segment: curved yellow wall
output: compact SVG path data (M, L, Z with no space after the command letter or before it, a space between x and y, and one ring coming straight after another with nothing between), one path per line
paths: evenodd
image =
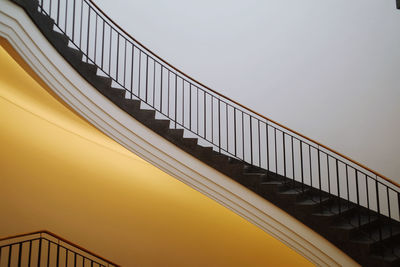
M103 134L60 102L18 65L4 48L0 47L0 217L0 237L42 229L47 229L89 249L124 266L306 266L311 265L306 259L234 213L137 157Z

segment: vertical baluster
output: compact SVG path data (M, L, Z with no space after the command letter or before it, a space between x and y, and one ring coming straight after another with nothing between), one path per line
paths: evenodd
M253 116L249 115L250 132L250 149L251 163L253 166L253 141L252 126L252 117Z
M311 187L313 187L312 174L312 165L311 150L311 145L308 145L309 151L308 150L309 154L309 160L310 176L310 181Z
M50 244L51 246L50 241L48 241L47 256L47 267L51 266L50 265Z
M60 0L58 0L57 7L57 21L56 19L57 23L57 26L59 26L59 22L60 12Z
M381 215L380 208L379 193L378 182L376 178L375 181L376 194L377 204L377 210L378 216L380 219ZM379 236L380 248L382 256L383 256L382 241L382 230L381 225L377 226L379 227Z
M73 20L72 25L72 40L74 43L75 39L75 20L76 4L76 0L73 0L73 15L72 22Z
M65 22L64 20L65 24L65 28L64 26L65 33L67 36L67 24L68 8L68 0L65 0Z
M321 173L320 156L320 149L318 144L318 152L317 150L318 156L317 154L318 158L318 171L319 187L319 194L320 204L322 201L322 190L321 177Z
M40 267L41 265L41 256L42 242L42 238L40 234L39 242L38 251L38 255L37 266Z
M358 173L357 169L354 168L355 172L356 188L357 206L358 205L360 205L359 192L358 177ZM358 225L361 225L361 220L359 212L358 215Z
M293 178L292 183L293 181L292 186L295 187L295 168L294 153L294 140L292 135L291 137L291 144L292 160L292 174Z
M341 214L341 208L340 193L339 177L339 170L338 163L338 159L336 159L336 169L337 183L338 199L338 206L339 214Z
M257 119L258 135L258 154L259 160L258 158L259 167L261 167L261 144L260 129L260 121L261 120Z
M141 98L141 67L142 63L141 58L142 51L143 50L139 49L139 56L138 63L139 61L138 77L138 96L140 100Z
M57 248L56 261L58 267L59 265L59 261L60 247L59 242L58 240Z
M102 48L101 52L102 50L101 55L101 69L104 70L104 45L105 39L104 41L105 27L105 22L103 19L102 28Z
M22 251L22 242L20 242L18 246L18 267L22 266L21 265Z
M8 267L11 267L11 263L12 249L12 245L9 245L8 261Z
M348 171L348 166L346 163L345 167L346 175L346 181L347 197L347 207L349 207L350 202L349 187Z
M284 171L284 175L286 178L286 149L285 136L285 132L282 131L283 145L283 157Z
M108 66L109 64L108 69L108 74L111 78L111 60L112 56L111 58L112 50L112 33L113 29L112 29L111 25L109 25L110 31L109 37L110 41L109 46L109 57Z
M133 43L132 44L132 48L131 65L131 83L130 98L132 99L133 96L132 96L134 89L134 61L135 47Z
M63 266L67 267L68 265L68 256L69 252L66 248L65 251L65 256L66 254L65 259L65 265Z
M124 66L123 85L125 89L126 87L126 68L127 52L127 39L124 38L125 42L124 43Z
M29 241L28 254L28 267L32 266L31 265L31 261L32 249L32 240ZM1 259L1 255L0 256ZM1 251L0 253L1 254Z
M77 256L76 252L74 252L74 265L72 266L76 267L77 266L76 263L76 257L77 259L76 255Z
M393 235L392 227L391 212L390 204L389 191L389 187L386 186L387 203L388 207L388 214L390 225L389 224L390 230L390 237L394 236ZM392 248L393 249L393 245ZM391 251L393 252L393 250Z
M304 192L304 177L303 160L303 145L301 139L300 141L300 161L301 167L300 165L301 169L301 182L302 192Z
M193 84L189 83L189 99L190 97L189 106L189 127L190 125L189 129L192 130L192 85Z
M87 41L86 54L87 56L86 61L89 62L89 56L90 58L89 51L89 43L90 37L89 39L90 35L90 17L91 11L90 13L91 9L89 5L88 6L88 17L87 34Z
M175 103L174 101L175 105L175 128L177 128L177 76L175 73Z
M168 69L167 68L168 72L168 85L167 90L168 88L167 93L167 114L169 118L170 110L170 70Z
M162 114L162 110L163 96L163 68L164 68L161 64L160 67L161 69L160 73L161 71L160 86L160 110Z
M278 164L277 149L277 142L276 129L274 126L274 146L275 162L275 171L277 175L278 173Z
M236 109L237 108L233 107L234 111L233 109L234 115L234 154L236 158L237 155L237 135L236 130L237 132L236 125Z
M145 101L147 104L148 98L148 61L149 57L150 56L146 55L146 73L145 71L146 76L145 87L146 92L145 97Z
M197 134L199 134L199 89L196 85L196 120L197 126L196 124Z
M95 32L94 47L95 45L94 50L94 64L98 64L96 63L97 55L97 42L98 26L98 16L96 12L95 13Z
M366 186L366 190L367 206L368 219L370 222L370 212L369 197L369 190L368 181L368 177L369 176L365 175Z
M80 33L79 48L82 52L83 51L82 46L82 36L83 20L83 5L84 1L82 0L81 0L81 4L80 17ZM52 0L51 2L50 0L50 6L51 4Z
M204 90L203 92L203 105L204 121L203 119L204 127L204 137L207 141L206 123L206 94Z
M115 32L117 33L117 44L116 61L116 82L119 83L119 60L120 54L119 56L120 40L120 36L119 32Z
M155 88L155 82L156 66L156 62L157 61L153 60L153 106L155 109L155 97L156 93Z
M268 127L268 123L266 122L265 124L266 128L265 126L266 130L266 161L267 169L269 172L270 167L269 169L269 138Z
M329 194L331 193L330 184L330 168L329 159L329 155L327 154L326 153L327 157L327 170L328 186L328 190Z
M243 160L245 160L245 145L244 130L244 115L243 111L239 111L241 112L242 122L241 120L242 124L242 148Z
M229 137L228 132L229 126L228 121L229 123L228 112L228 106L226 102L225 105L226 109L225 107L226 121L226 141L227 139L226 144L226 151L229 152Z
M221 153L221 120L220 105L220 100L218 97L218 124L219 126L218 131L219 131L218 135L219 141L218 140L219 153Z
M185 104L184 98L185 94L184 85L184 80L182 77L182 124L184 128L185 124L184 121L185 115L184 117L185 109L184 102Z
M398 203L397 202L398 206L399 218L400 220L400 192L398 193L397 194L397 201Z
M214 112L213 108L214 104L213 96L211 96L211 140L213 144L214 142L214 126L213 128L214 124ZM220 145L219 143L218 145Z

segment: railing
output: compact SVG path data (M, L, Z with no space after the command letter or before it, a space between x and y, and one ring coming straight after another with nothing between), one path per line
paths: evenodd
M95 254L48 231L39 231L35 232L8 237L0 239L0 266L66 266L87 266L106 267L113 266L117 267L118 265Z
M125 89L127 98L139 99L149 108L155 109L160 116L166 117L173 122L174 127L185 129L187 134L198 137L202 145L212 145L215 150L284 176L366 207L386 216L399 219L400 186L385 177L334 151L253 111L205 86L167 63L129 35L117 25L90 0L40 0L39 5L40 10L54 19L57 29L68 36L72 45L84 53L84 60L99 67L99 74L113 78L114 86ZM386 200L381 199L385 195Z
M156 55L132 37L114 22L90 0L39 0L39 11L55 20L55 30L64 33L70 39L70 46L80 50L84 55L83 60L98 67L98 74L112 78L114 87L126 89L126 98L142 100L143 108L156 109L158 118L168 118L172 122L172 127L184 129L187 137L197 137L201 145L212 146L214 150L253 165L281 175L301 184L300 191L309 186L318 189L321 195L327 193L336 198L339 214L350 204L364 207L369 211L377 212L380 216L400 221L400 186L384 176L329 148L278 123L265 117L233 100L226 97L202 84L179 70Z

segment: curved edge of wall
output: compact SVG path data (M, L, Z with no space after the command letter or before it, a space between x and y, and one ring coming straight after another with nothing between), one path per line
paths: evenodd
M19 7L7 0L0 0L0 36L7 40L16 51L41 80L61 99L71 108L100 130L132 152L189 186L233 211L319 266L354 266L358 264L348 256L325 239L306 226L272 204L246 188L201 162L150 130L120 109L102 95L79 75L58 53L45 38L23 10Z

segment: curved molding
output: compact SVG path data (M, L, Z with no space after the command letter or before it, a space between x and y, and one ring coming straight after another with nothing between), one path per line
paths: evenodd
M74 110L100 130L132 152L184 183L221 204L255 225L293 249L316 265L323 266L358 266L356 262L328 241L294 218L248 189L193 157L144 126L119 108L102 95L76 72L49 43L22 9L8 0L0 0L0 35L8 41L38 76L64 101Z

